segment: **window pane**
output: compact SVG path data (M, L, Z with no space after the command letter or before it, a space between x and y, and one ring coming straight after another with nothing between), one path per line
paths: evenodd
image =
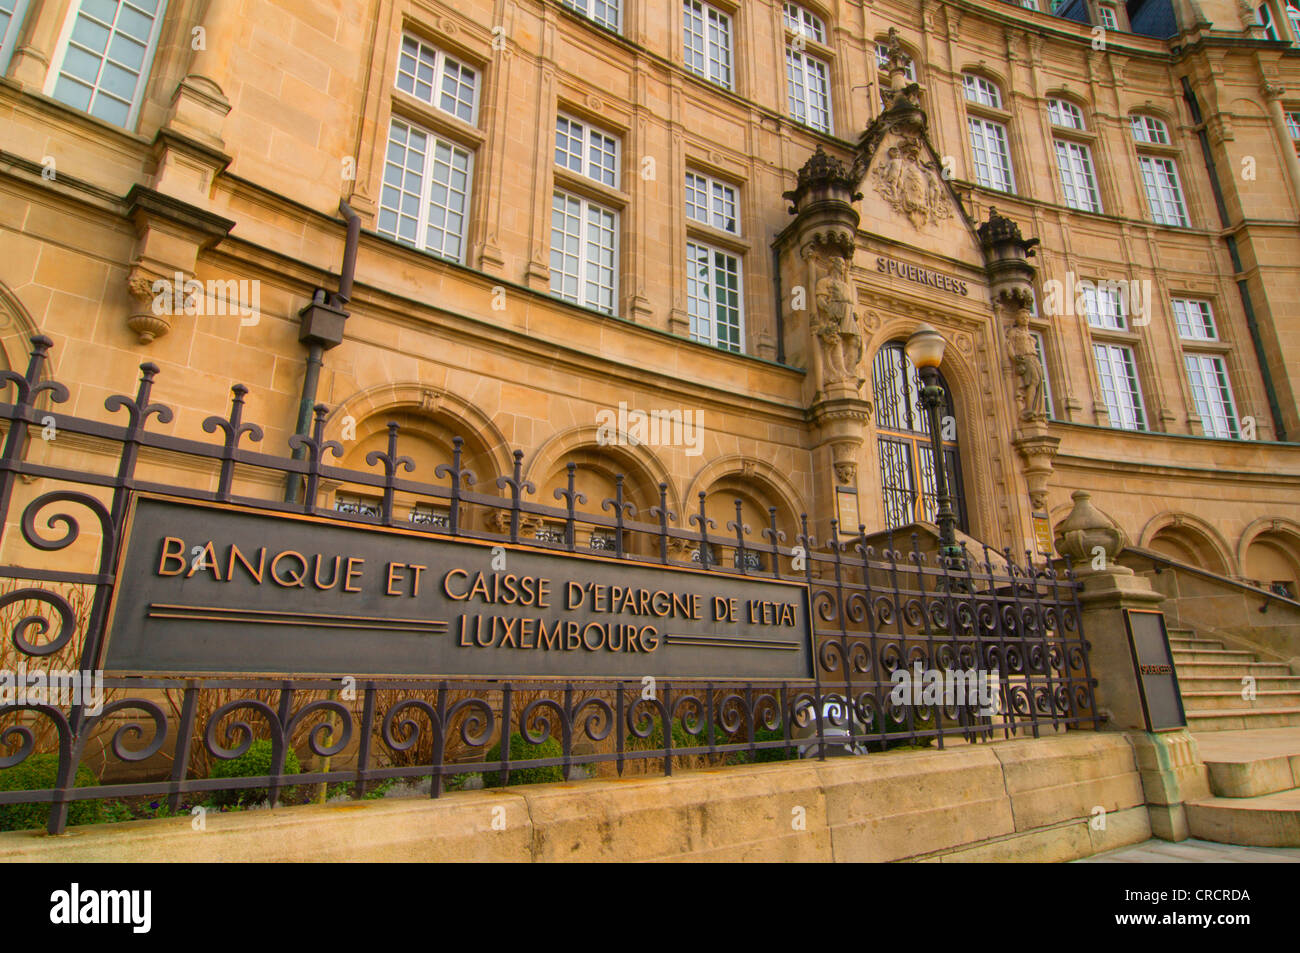
M1124 346L1094 343L1094 353L1102 397L1108 413L1111 427L1134 430L1147 430L1132 350Z
M1236 439L1240 436L1235 407L1223 360L1217 356L1197 355L1186 355L1186 364L1196 412L1201 418L1204 431L1207 436Z
M76 9L75 19L50 91L54 98L117 125L126 126L130 121L133 107L137 104L156 36L160 5L153 3L131 3L109 0L83 0ZM17 8L13 0L5 0L4 8L11 12ZM9 20L0 15L0 26L9 26ZM4 39L5 30L0 29L0 39Z
M1201 300L1173 299L1172 304L1177 328L1181 338L1193 340L1218 340L1214 324L1210 302Z

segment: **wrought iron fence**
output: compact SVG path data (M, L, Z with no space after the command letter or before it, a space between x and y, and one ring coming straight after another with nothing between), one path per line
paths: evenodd
M590 502L575 487L577 465L567 464L567 487L555 490L555 506L533 499L538 489L523 477L523 451L513 451L513 470L495 480L501 495L476 489L478 477L462 464L462 438L455 438L453 459L430 474L415 474L396 423L389 423L386 449L368 454L369 472L329 466L325 456L342 457L341 445L323 438L327 408L317 404L312 437L289 439L301 459L253 451L264 431L243 419L246 387L234 386L228 415L204 419L203 429L222 438L213 444L150 430L173 419L173 409L153 399L158 367L143 363L136 395L108 397L105 408L125 418L116 424L56 411L69 390L46 376L50 339L37 336L26 373L0 373L16 394L0 411L8 426L0 463L0 527L7 536L16 486L32 487L5 552L29 554L0 566L0 619L9 619L0 662L34 666L62 658L88 672L100 663L130 496L144 492L284 514L309 514L345 524L397 526L432 537L500 541L571 554L589 534L588 556L702 568L716 574L802 581L811 593L814 677L784 682L660 679L649 694L643 682L614 679L545 680L432 677L347 680L314 678L106 677L107 702L95 713L82 704L0 704L0 773L40 754L58 756L53 784L40 790L0 790L0 805L49 804L48 831L62 832L75 801L153 796L173 808L215 792L263 789L274 806L289 786L347 784L355 798L385 779L428 778L433 798L461 774L483 773L507 784L513 771L557 767L567 779L607 762L620 774L631 764L653 764L669 775L682 757L738 761L792 754L816 757L895 744L970 743L1097 723L1074 577L1068 568L981 550L951 564L926 557L913 535L909 552L868 546L864 527L847 537L831 522L831 541L818 543L804 515L798 527L779 527L774 507L757 543L742 520L740 500L722 535L701 491L694 514L672 513L665 483L642 521L618 476L614 498ZM993 707L958 697L899 697L900 671L947 677L978 671L995 673ZM245 754L257 739L270 741L269 771L256 777L222 778L213 766ZM174 474L167 461L215 473L215 488L145 479L139 473L143 453L154 471ZM322 507L322 481L372 489L375 502ZM257 473L300 482L295 504L248 476ZM557 742L544 757L513 758L508 740L515 731L530 745ZM86 566L41 567L38 554L86 554ZM492 532L465 521L471 507L500 515ZM394 512L397 493L419 501L406 521ZM30 453L34 435L57 435L41 454ZM286 768L293 751L312 761L296 774ZM92 785L77 773L89 761L102 768ZM108 462L101 472L83 467L86 459Z

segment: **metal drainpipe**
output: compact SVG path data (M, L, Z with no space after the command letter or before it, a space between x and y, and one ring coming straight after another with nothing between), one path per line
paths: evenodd
M315 290L312 303L300 311L300 341L308 346L306 369L295 431L300 436L310 436L324 352L342 342L345 321L349 315L346 309L352 293L360 231L360 218L345 200L340 200L339 209L347 221L346 242L338 291L327 298L327 291L319 288ZM286 478L285 502L298 503L301 490L299 477L291 472ZM306 448L298 447L291 452L293 459L300 460L306 457Z

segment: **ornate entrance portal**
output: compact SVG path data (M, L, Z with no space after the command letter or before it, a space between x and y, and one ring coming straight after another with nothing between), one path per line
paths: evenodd
M918 371L906 354L902 342L890 342L880 348L873 362L873 376L876 412L877 442L885 522L885 528L892 530L920 520L934 521L938 508L932 447L928 421L920 408ZM955 427L943 427L942 442L946 472L959 527L967 532L967 521ZM941 376L940 380L948 399L945 421L954 419L950 388Z

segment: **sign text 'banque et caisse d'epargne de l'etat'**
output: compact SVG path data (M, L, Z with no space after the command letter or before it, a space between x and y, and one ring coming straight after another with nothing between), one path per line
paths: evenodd
M810 678L812 673L807 588L802 584L430 536L402 530L341 524L336 521L143 496L135 500L127 546L120 562L104 668L120 673L513 676L565 677Z

